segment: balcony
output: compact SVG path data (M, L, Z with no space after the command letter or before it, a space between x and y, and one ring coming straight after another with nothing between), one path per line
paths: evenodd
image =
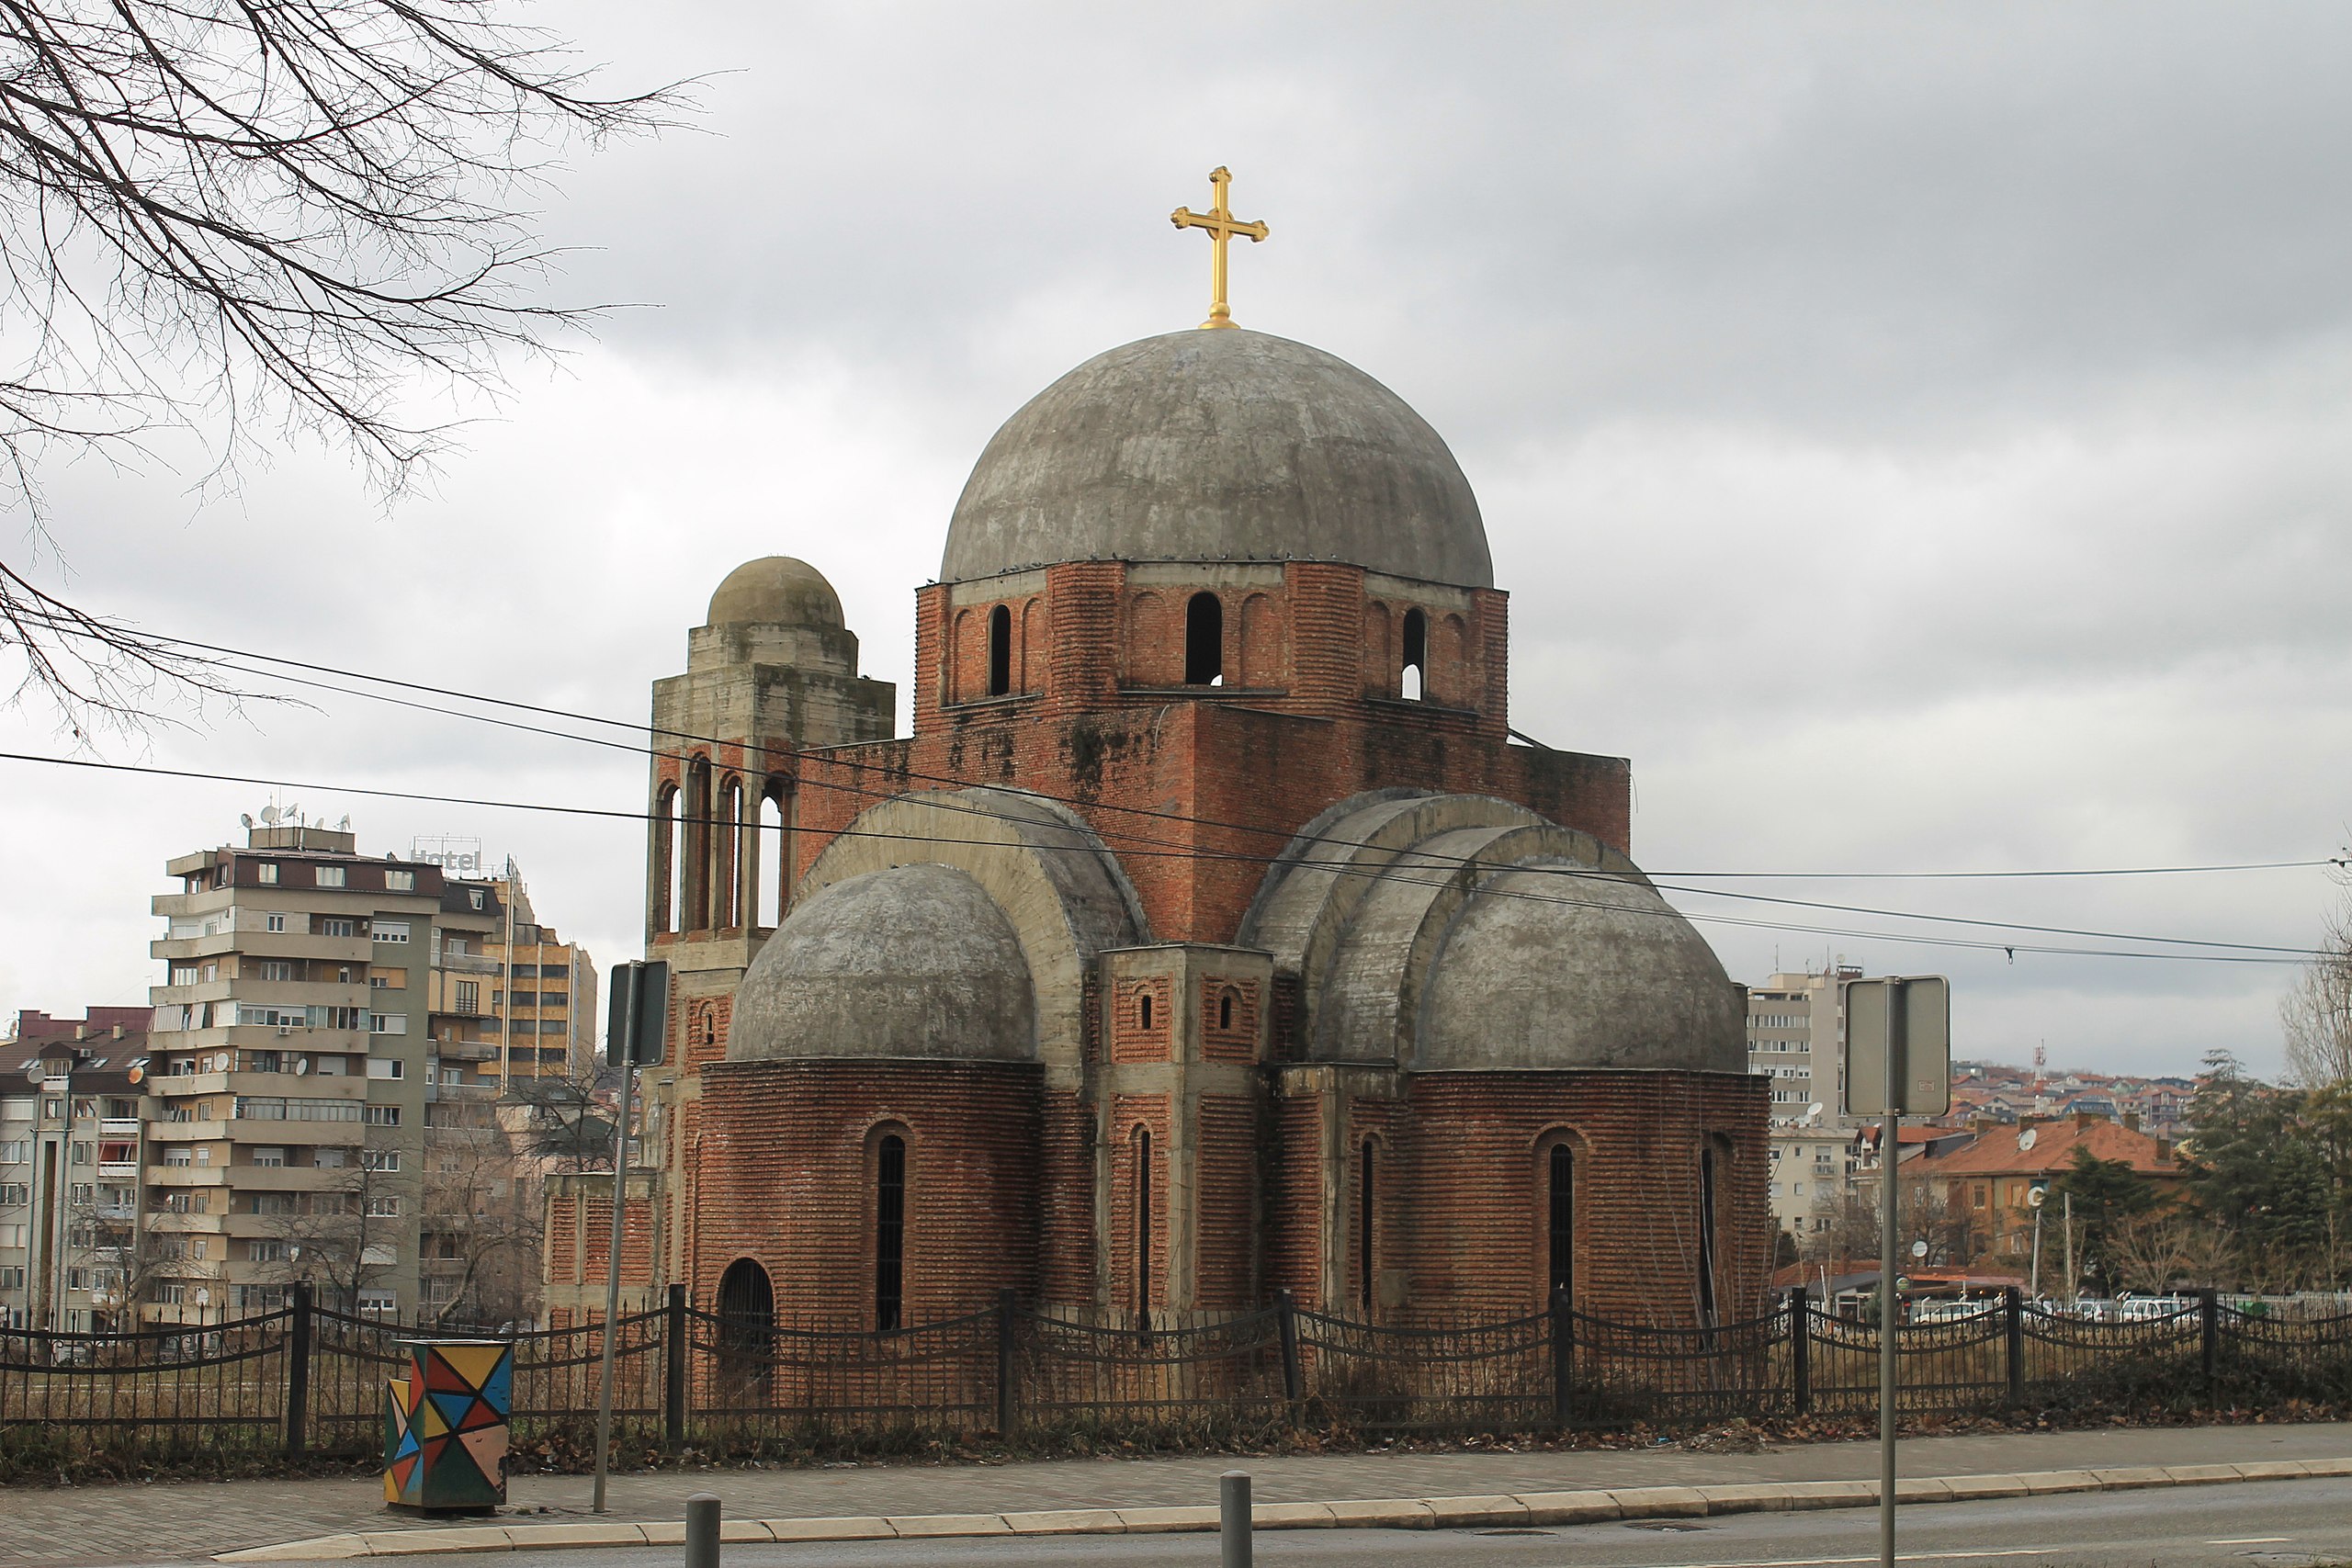
M100 1162L96 1168L100 1179L135 1179L141 1173L141 1166L140 1162L134 1160L122 1162ZM128 1217L129 1212L125 1211L124 1217Z
M99 1124L100 1139L136 1139L140 1134L142 1123L139 1117L128 1118L102 1118Z
M305 931L268 931L256 921L252 929L219 931L213 935L158 939L151 942L151 956L165 960L196 960L236 953L271 958L310 959L365 965L372 960L373 942L367 935L343 936L314 935ZM308 917L289 916L290 925Z
M242 1071L160 1076L149 1081L158 1094L170 1098L225 1093L311 1100L365 1100L368 1079L360 1074L270 1073ZM193 1134L187 1130L213 1124L201 1122L177 1122L158 1118L147 1123L150 1137L175 1137L183 1140ZM313 1032L297 1049L314 1051L319 1048L309 1043L319 1032Z
M503 972L500 961L470 954L455 954L444 953L435 965L437 969L458 974L498 976Z

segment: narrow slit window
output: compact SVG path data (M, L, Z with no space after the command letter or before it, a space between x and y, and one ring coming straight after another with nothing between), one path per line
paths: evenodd
M1548 1288L1550 1294L1573 1296L1574 1201L1574 1155L1566 1142L1553 1145L1548 1158Z
M1374 1303L1375 1145L1367 1137L1361 1145L1358 1203L1360 1305L1366 1317L1370 1317Z
M1185 684L1215 686L1223 684L1223 615L1221 600L1214 592L1203 592L1193 595L1186 607Z
M1154 1001L1150 993L1147 992L1139 996L1138 1008L1139 1029L1144 1032L1148 1032L1153 1028L1154 1013Z
M1150 1325L1152 1225L1153 1222L1151 1135L1148 1128L1137 1126L1133 1139L1136 1311L1136 1327L1148 1333Z
M1408 700L1421 700L1425 692L1427 652L1427 620L1423 612L1417 608L1408 611L1404 619L1402 634L1402 668L1400 675L1400 690L1402 696Z
M1231 1030L1233 1018L1233 997L1229 992L1220 996L1217 1011L1217 1027L1221 1030Z
M907 1161L904 1139L895 1134L881 1139L877 1153L876 1309L876 1329L887 1332L901 1327L904 1299L904 1250Z
M1001 696L1010 694L1012 682L1012 620L1009 607L1000 604L990 612L988 623L989 693L989 696Z
M1713 1325L1717 1314L1716 1268L1716 1187L1719 1162L1713 1146L1702 1147L1700 1156L1700 1211L1698 1218L1698 1296L1702 1321Z

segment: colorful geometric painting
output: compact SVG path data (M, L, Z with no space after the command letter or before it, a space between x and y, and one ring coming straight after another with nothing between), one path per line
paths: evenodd
M384 1488L387 1506L433 1512L486 1512L504 1502L514 1347L506 1341L412 1341L409 1376L388 1384Z

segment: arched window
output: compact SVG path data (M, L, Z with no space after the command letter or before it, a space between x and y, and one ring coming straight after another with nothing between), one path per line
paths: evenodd
M1217 1026L1221 1031L1232 1029L1234 996L1228 990L1219 997L1217 1010Z
M904 1301L904 1247L907 1201L907 1161L905 1139L895 1134L884 1135L877 1145L876 1226L876 1325L877 1331L891 1331L901 1327Z
M1153 1028L1154 1011L1154 998L1148 991L1140 994L1138 999L1138 1023L1140 1031L1148 1032Z
M1008 606L1000 604L990 612L988 624L988 691L990 697L1009 694L1012 688L1012 617Z
M1547 1265L1548 1293L1554 1296L1566 1295L1573 1301L1575 1223L1574 1214L1574 1153L1566 1141L1554 1143L1547 1156Z
M711 886L709 876L709 853L714 803L710 765L706 759L696 758L688 766L684 798L683 901L681 931L708 930L711 923Z
M1373 1139L1365 1138L1361 1145L1358 1192L1359 1289L1360 1303L1363 1312L1368 1320L1374 1306L1374 1205L1375 1145Z
M1152 1224L1153 1221L1151 1138L1148 1127L1137 1125L1131 1139L1133 1153L1135 1278L1135 1311L1137 1329L1148 1333L1150 1325Z
M741 852L742 791L740 780L730 778L721 786L713 839L711 874L713 891L712 928L729 929L744 924L740 883Z
M719 1324L717 1374L718 1382L731 1396L748 1399L765 1396L774 1351L774 1303L770 1279L763 1267L751 1258L738 1258L726 1269L719 1282L718 1303Z
M782 923L786 889L788 885L790 845L785 828L783 802L773 788L763 793L759 812L761 885L758 891L756 918L759 923L771 929Z
M1719 1159L1712 1140L1700 1150L1697 1285L1699 1308L1702 1323L1713 1324L1717 1315L1716 1242L1717 1189Z
M682 903L676 884L681 866L678 816L679 792L675 785L663 785L657 795L653 829L652 907L649 928L655 931L668 932L676 930Z
M1223 682L1223 604L1216 593L1204 591L1193 595L1187 605L1185 646L1185 684L1220 686Z
M1420 700L1425 692L1428 635L1427 619L1422 610L1416 608L1407 612L1402 627L1402 669L1400 678L1400 694L1408 700Z

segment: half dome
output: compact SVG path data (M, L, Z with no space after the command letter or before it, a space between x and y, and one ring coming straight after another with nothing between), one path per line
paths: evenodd
M1037 1057L1033 986L1018 933L1000 906L970 874L944 864L919 863L868 873L830 885L800 905L773 934L747 972L736 994L728 1049L729 1060L834 1058L1035 1061Z
M1746 1072L1745 994L1729 979L1709 944L1637 874L1594 874L1595 867L1554 861L1522 863L1482 881L1453 920L1426 982L1415 1067L1430 1071L1504 1070L1531 1067Z
M707 626L779 625L839 628L844 625L843 611L835 590L823 574L799 558L773 555L746 562L730 572L713 593Z
M948 533L940 578L965 581L1061 561L1332 560L1409 579L1475 587L1492 586L1491 558L1475 494L1439 434L1396 393L1344 360L1303 344L1243 330L1193 330L1143 340L1096 356L1061 378L1012 416L989 443L964 488Z

